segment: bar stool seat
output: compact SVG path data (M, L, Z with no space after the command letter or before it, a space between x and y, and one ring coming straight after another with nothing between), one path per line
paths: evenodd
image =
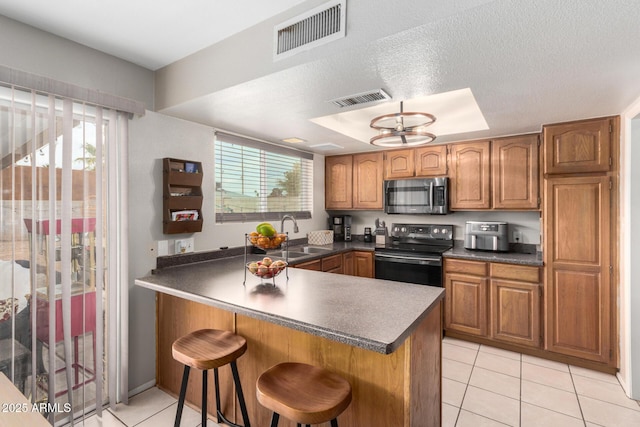
M179 427L186 392L190 368L195 368L203 371L202 410L202 425L206 427L207 411L207 371L214 368L216 406L218 423L223 422L232 426L240 426L227 420L221 412L218 368L230 364L236 388L236 392L243 417L244 427L250 427L246 406L237 369L236 360L245 353L247 346L246 339L229 331L225 331L213 329L200 329L177 339L172 346L172 355L174 359L184 365L184 370L181 389L174 426Z
M289 362L276 365L266 371L258 378L256 386L257 392L257 399L261 405L273 411L271 427L277 426L279 414L297 423L312 424L317 424L331 421L332 426L337 426L337 418L350 404L352 397L351 387L350 383L339 375L319 367L301 363L294 363Z

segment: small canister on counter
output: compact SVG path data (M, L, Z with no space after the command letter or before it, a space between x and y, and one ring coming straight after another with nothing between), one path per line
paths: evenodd
M364 242L370 243L371 241L372 243L372 238L371 227L365 227L364 230Z

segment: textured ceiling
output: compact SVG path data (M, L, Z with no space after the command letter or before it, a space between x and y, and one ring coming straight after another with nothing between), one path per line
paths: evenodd
M303 10L322 4L323 0L307 0L282 13L277 9L263 15L261 22L237 34L230 34L220 42L158 70L156 97L159 112L274 142L294 136L308 141L295 146L305 150L334 154L376 149L354 138L319 125L310 120L370 106L350 107L342 110L327 101L339 97L381 88L393 96L388 112L396 112L400 101L469 88L488 126L487 130L469 131L460 126L459 132L439 135L436 143L540 131L542 124L622 113L640 94L640 5L635 1L613 0L605 2L593 0L463 0L448 2L432 0L347 0L347 37L282 61L272 60L271 28ZM145 25L154 18L158 8L149 6L140 18L138 32L153 39ZM344 148L321 152L311 146L329 143ZM367 128L371 117L364 117L355 127ZM15 2L0 0L0 13L6 13L6 4ZM130 53L143 58L151 53L145 51ZM159 56L152 59L158 64L163 63ZM152 35L161 41L162 33Z
M185 1L167 0L108 0L101 2L86 0L28 0L24 1L0 0L0 14L126 60L152 70L159 68L237 33L300 3L305 0L244 0L240 1L190 0Z

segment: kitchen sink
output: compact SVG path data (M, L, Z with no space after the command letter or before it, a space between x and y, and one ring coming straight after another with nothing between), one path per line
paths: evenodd
M302 247L299 248L297 246L296 249L297 252L299 250L306 254L310 254L323 253L329 252L333 249L319 247L311 246L306 246Z
M288 254L288 258L291 259L297 258L310 255L306 252L296 251L284 251L284 249L281 253L281 257L286 259Z

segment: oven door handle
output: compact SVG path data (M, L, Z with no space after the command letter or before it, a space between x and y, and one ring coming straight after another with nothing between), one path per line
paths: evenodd
M399 257L395 255L389 255L376 253L374 258L385 258L384 261L388 261L402 263L410 264L431 265L441 265L442 263L441 258L437 257L415 257L407 256Z

